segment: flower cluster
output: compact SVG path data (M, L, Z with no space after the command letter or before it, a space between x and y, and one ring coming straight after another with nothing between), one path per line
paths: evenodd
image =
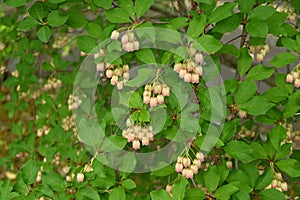
M178 173L182 173L182 174L185 178L189 178L192 179L194 175L198 173L198 169L201 168L201 163L205 161L204 160L205 158L203 153L202 152L198 152L197 151L196 156L192 163L191 160L188 155L184 156L185 157L180 156L177 158L177 162L175 166L175 171Z
M266 54L270 52L270 49L268 44L263 45L255 46L250 46L249 49L249 53L253 60L255 59L259 62L262 62L263 61L265 56L266 56Z
M298 88L300 87L300 81L299 72L297 71L293 71L289 74L287 74L286 78L286 82L291 83L295 82L294 83L294 85L297 89Z
M82 101L79 97L71 95L69 95L68 102L68 108L70 111L73 110L77 109L81 105Z
M139 45L140 45L138 40L136 40L136 37L133 31L132 30L125 32L125 33L121 38L122 48L124 51L131 52L137 50L139 50ZM111 39L114 40L118 40L120 35L120 33L116 30L114 30L111 34Z
M164 97L169 96L170 94L170 88L165 84L160 84L160 83L156 81L152 83L145 85L145 88L143 94L143 101L145 104L149 104L152 107L156 106L158 104L163 104L164 102Z
M18 78L19 77L19 73L18 70L15 70L11 72L11 75L14 77Z
M195 62L191 60L187 59L184 60L183 63L176 63L174 66L174 71L178 73L180 78L184 79L185 82L198 83L199 83L199 76L202 76L203 72L202 64L200 63L203 63L203 55L199 53L197 55L196 53L197 59L195 57ZM198 55L200 56L197 56Z
M46 125L43 126L43 127L37 130L37 136L40 137L43 135L48 135L50 131L50 127Z
M245 137L249 137L254 138L256 136L256 132L253 130L249 130L244 126L242 126L241 129L238 134L239 134L240 137L244 138Z
M145 146L149 145L150 141L153 141L154 139L155 132L153 132L153 127L150 125L143 127L139 125L132 124L130 120L131 119L127 119L126 124L127 128L123 130L122 135L123 137L127 139L128 142L132 142L132 148L135 149L140 149L140 141L144 147Z
M266 187L266 189L274 188L280 191L280 192L284 192L288 190L288 186L287 182L283 181L282 176L280 172L277 173L276 172L274 178L271 183L271 184Z
M46 84L44 86L44 90L47 91L53 89L58 89L62 87L62 81L59 79L55 77L52 77L48 79Z
M62 128L66 131L73 130L74 133L77 133L77 130L75 126L75 123L73 115L65 117L62 121L62 125L61 123Z
M283 12L288 14L287 18L285 18L289 21L294 22L297 20L297 15L294 8L289 4L288 3L284 3L280 5L274 5L277 11L279 12Z
M114 69L114 65L109 64L106 70L106 77L111 79L110 81L112 85L116 85L119 90L123 89L123 88L125 84L129 79L129 66L126 64L125 64L121 67L119 66L115 68Z

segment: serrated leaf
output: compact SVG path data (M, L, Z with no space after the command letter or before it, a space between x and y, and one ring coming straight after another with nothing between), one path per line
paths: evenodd
M36 181L37 174L39 170L39 168L37 164L34 160L31 159L25 163L21 169L22 175L22 177L25 183L29 185L30 184L35 183Z
M232 141L228 143L225 148L225 152L229 155L236 159L241 160L239 161L249 162L253 160L255 160L255 156L253 155L253 151L251 147L245 143L240 141Z
M214 53L221 49L222 47L222 43L218 40L213 37L214 36L208 35L204 35L202 36L198 39L197 40L197 41L204 50L206 52L210 53Z
M73 28L80 28L86 25L88 21L86 19L80 12L76 11L72 11L68 13L69 16L67 21L66 24Z
M278 68L284 67L285 66L294 62L297 60L297 56L294 55L294 54L287 52L282 52L278 54L270 61L270 64Z
M135 9L137 17L139 18L152 6L153 2L153 0L136 0L135 3Z
M43 4L41 2L37 2L35 3L30 7L28 11L31 17L32 17L39 21L43 21L41 20L46 16L46 12L44 11Z
M206 23L206 17L203 13L202 15L194 17L190 22L187 30L187 36L188 36L194 39L198 37L203 31L205 27Z
M241 104L246 102L254 96L257 90L257 88L255 82L252 80L244 80L246 81L242 82L240 86L239 86L235 96L235 100L237 104Z
M33 17L29 16L25 18L19 23L18 28L18 29L23 30L29 30L33 28L38 24L39 24Z
M131 18L130 20L129 16L123 9L119 8L113 8L111 9L106 11L105 14L109 22L110 21L112 23L126 23L131 22Z
M100 38L101 36L102 30L100 26L98 24L94 23L88 23L86 27L86 29L89 35L95 38Z
M245 46L244 48L240 49L240 55L237 60L238 68L239 72L241 76L245 74L249 69L252 63L252 57L249 55L248 50Z
M38 39L43 42L46 43L47 43L50 38L51 34L51 29L47 26L42 26L37 32Z
M111 7L113 0L104 0L106 1L102 0L94 0L94 1L96 5L97 6L105 9L109 9Z
M258 65L252 68L247 75L247 79L256 80L261 80L268 79L273 74L275 69L273 68L267 67L263 65L259 64L261 65Z
M236 13L231 16L216 23L216 24L213 30L215 32L224 33L233 31L238 28L238 27L243 20L243 16L242 13Z
M65 24L68 19L68 16L67 16L60 14L60 12L56 10L57 11L54 11L50 13L49 14L47 20L48 20L48 24L53 27L61 26L61 25Z
M265 98L261 96L254 96L251 100L247 102L240 105L240 108L250 114L255 115L260 115L265 114L268 110L274 106L274 104L270 102Z

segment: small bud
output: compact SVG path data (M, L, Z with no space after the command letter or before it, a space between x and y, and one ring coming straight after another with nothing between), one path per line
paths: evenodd
M177 159L177 163L182 163L183 161L183 157L179 156Z
M184 157L182 162L184 167L189 167L191 165L191 161L188 157Z
M197 74L192 74L191 81L193 83L199 83L199 75Z
M104 71L105 67L105 65L102 61L102 63L98 63L96 66L96 70L99 71Z
M128 41L130 42L134 42L135 41L135 37L133 32L129 32L128 35Z
M176 163L175 168L175 170L177 173L182 172L183 168L183 164L181 163Z
M166 191L170 194L172 193L172 185L167 185L166 187Z
M256 59L258 62L262 62L264 58L263 54L259 53L256 55Z
M116 30L114 30L111 35L111 39L113 40L117 40L118 38L120 33Z
M179 77L182 78L184 78L186 73L187 73L185 69L180 69L179 73Z
M282 182L281 184L281 188L283 192L287 191L288 189L288 187L287 182Z
M274 188L278 187L277 186L277 180L275 179L273 179L271 183L271 187Z
M201 152L197 152L196 154L196 158L200 160L200 162L204 162L205 157L203 153Z
M189 167L193 170L194 175L195 174L199 173L198 172L198 167L194 164Z
M166 85L164 85L162 89L162 95L165 96L169 96L170 94L170 88Z
M233 165L232 162L233 161L227 161L226 164L227 168L231 170Z
M298 88L300 87L300 79L296 79L294 83L294 85L297 89Z
M176 63L174 66L174 71L178 73L179 73L180 69L182 68L182 64L180 63Z
M191 73L186 73L184 76L184 81L187 82L191 82Z
M134 140L132 144L132 148L135 149L140 149L140 141L138 140Z
M129 70L129 66L126 64L124 64L123 67L123 72L128 72Z
M84 174L80 172L80 173L77 174L77 182L79 182L79 183L84 181Z
M291 83L292 83L294 79L293 75L289 74L287 74L286 78L286 82Z
M124 34L121 39L121 43L124 44L126 44L128 41L128 35L126 34Z
M198 63L202 63L203 61L203 55L201 53L197 53L195 56L195 61Z
M133 51L134 50L133 47L133 43L132 42L128 42L126 45L126 49L125 50L129 52Z
M108 78L112 78L113 72L111 69L107 69L106 72L106 77Z
M292 72L293 79L295 80L299 78L299 73L294 71L295 72Z
M163 95L158 95L157 97L157 101L159 104L163 104L164 103L164 99Z
M117 82L117 88L118 90L122 90L124 86L124 85L123 81L119 81L121 82Z
M111 79L111 83L112 85L116 85L118 82L118 76L114 75L113 75Z
M239 110L238 115L241 119L246 118L247 114L245 111Z
M139 45L140 47L139 41L134 41L133 44L133 50L139 50Z
M196 159L193 160L193 164L197 166L199 168L201 168L201 161L200 160L196 158Z
M66 175L66 181L68 182L72 182L72 177L68 175L67 177Z
M149 104L150 102L150 96L144 95L143 97L143 101L145 104Z
M142 145L144 146L149 145L149 138L147 137L143 137L142 140Z
M123 79L128 80L129 80L129 73L127 72L126 71L123 75Z

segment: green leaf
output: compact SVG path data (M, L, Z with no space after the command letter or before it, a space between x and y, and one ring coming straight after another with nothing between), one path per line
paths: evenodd
M118 3L121 8L131 17L133 18L135 13L135 8L133 3L132 0L118 0Z
M86 25L88 21L86 19L80 12L76 11L72 11L68 13L69 16L67 21L66 24L73 28L80 28Z
M300 177L300 162L298 160L292 159L284 159L286 160L282 160L276 163L276 165L281 171L285 173L289 176L293 178L295 178Z
M167 191L165 190L161 189L163 190L158 190L152 191L150 192L151 200L172 200L171 195L170 197L169 193L165 192Z
M26 0L4 0L4 2L2 2L9 6L14 7L18 7L22 6L26 4Z
M239 10L243 13L249 13L253 6L255 2L255 0L237 0L238 4L238 6Z
M177 176L179 176L179 180L174 183L173 186L172 192L174 200L175 199L184 199L185 195L186 187L188 183L188 181L183 176L179 175Z
M241 104L246 102L254 96L256 92L257 88L255 82L252 80L244 80L246 81L242 82L240 86L239 86L235 96L235 100L237 104Z
M37 31L37 35L39 40L45 43L47 43L50 38L51 34L51 30L48 26L44 26L42 27Z
M143 101L141 96L138 92L134 92L131 96L129 102L129 108L138 108L142 109L143 107Z
M126 198L125 191L123 187L117 187L113 188L109 194L109 200L125 200Z
M267 153L262 146L262 145L256 142L251 142L250 145L253 150L254 154L257 157L255 158L262 159L268 159L268 155Z
M77 43L80 50L86 53L88 53L92 51L96 46L96 40L90 36L86 35L82 35L84 36L79 36L77 39Z
M283 141L286 137L286 132L284 128L282 126L278 125L274 127L270 133L269 131L267 135L268 137L268 138L276 150L279 150L282 139Z
M136 188L136 183L131 179L127 179L123 181L122 182L122 187L124 187L126 189L132 189Z
M214 36L208 35L205 35L201 36L198 40L197 38L197 42L201 45L199 46L203 47L204 51L210 53L214 53L221 49L222 47L222 43L218 40L213 37Z
M101 29L100 25L99 25L95 23L88 23L86 27L86 29L89 35L95 38L100 38L102 33L102 29Z
M18 29L27 31L28 30L29 30L35 27L38 23L33 17L29 16L25 18L19 23L18 28Z
M65 24L68 18L69 17L61 14L60 13L60 12L56 10L56 11L51 12L48 16L47 21L48 19L48 25L52 26L53 27L61 26L61 25Z
M254 19L265 20L270 17L275 13L275 9L273 7L269 6L265 6L261 5L261 6L256 7L251 13L249 17L249 19L256 18Z
M18 192L19 193L24 195L28 195L29 191L29 187L28 186L24 181L22 175L22 173L18 173L15 185L14 186L14 191Z
M268 110L274 106L274 104L269 102L267 99L261 96L255 96L249 101L240 105L240 108L248 113L252 115L260 115L265 114Z
M211 164L206 172L205 171L203 177L205 185L205 186L208 190L208 191L212 193L214 191L215 191L218 186L220 180L220 176L218 172L218 168L216 166L212 165Z
M221 6L217 7L211 14L208 19L209 19L208 22L211 23L215 23L231 16L234 12L233 11L234 6L235 8L236 3L232 2L226 2Z
M57 4L60 3L67 1L65 0L47 0L51 3Z
M239 71L241 76L245 74L249 69L252 63L252 57L249 55L248 50L245 46L244 48L240 49L240 55L237 60L238 68Z
M28 11L31 17L32 17L39 21L42 21L44 17L45 17L47 13L44 11L43 4L41 2L37 2L35 3L30 7Z
M247 79L256 80L261 80L268 79L273 74L275 69L273 68L268 67L264 65L258 64L260 65L257 65L251 69L247 75Z
M189 25L189 24L186 19L186 17L179 17L171 19L170 19L169 23L171 23L169 24L176 28L176 30L184 27L188 25Z
M149 79L154 72L152 69L146 68L142 68L138 70L138 74L134 79L130 80L126 83L126 86L131 87L139 87L145 82Z
M231 44L225 44L219 52L221 54L230 54L236 57L239 57L240 53L238 49L235 45Z
M110 135L108 138L112 144L109 145L112 145L113 143L114 147L116 147L118 149L123 149L127 143L126 139L123 138L123 137L116 135Z
M109 9L111 7L113 0L104 0L106 1L100 0L94 0L94 1L96 5L97 6L105 9Z
M288 118L294 115L299 111L300 107L299 101L300 95L300 91L298 91L294 93L288 97L288 101L287 102L284 106L283 115L285 118Z
M280 147L278 151L275 156L275 159L273 160L277 161L277 160L285 158L287 156L291 153L291 149L293 145L293 143L286 143L281 146Z
M83 196L89 198L87 199L100 200L100 197L96 190L90 187L83 187L79 189L77 193Z
M155 55L154 54L152 50L150 49L142 49L140 50L136 52L135 51L135 56L136 54L137 59L144 63L148 64L152 64L156 63Z
M214 197L221 200L225 200L230 199L231 195L238 191L239 189L239 188L230 183L225 185L224 185L219 188L217 188L219 189L215 192Z
M191 200L202 200L206 199L206 195L205 194L201 189L197 188L190 188L186 190L186 194L185 195L186 199Z
M270 101L276 103L286 100L288 97L288 92L282 88L274 87L266 91L263 95L263 97L267 98Z
M43 183L47 184L53 191L61 192L66 189L66 183L64 179L58 174L52 171L48 170L47 172L43 173L42 177Z
M274 176L272 171L270 167L269 169L266 170L262 176L261 175L257 181L256 186L255 185L256 190L261 190L265 188L270 184L271 184L272 181Z
M138 121L143 122L150 122L150 112L149 114L148 110L144 109L139 110L141 111L137 111L139 112L138 117Z
M254 37L262 38L266 38L266 37L268 33L268 26L266 22L264 21L259 20L255 19L252 19L248 21L246 25L246 29L251 36Z
M236 159L241 160L239 161L249 162L253 160L255 160L255 156L253 155L253 151L251 147L245 143L240 141L232 141L228 143L225 148L225 152L229 155Z
M45 184L42 184L38 186L38 191L47 196L51 198L53 198L54 194L50 187L49 186Z
M187 31L187 36L188 36L194 39L198 37L199 37L199 36L203 31L205 27L206 23L206 16L204 14L197 16L192 18L192 19L189 23L189 25Z
M300 43L297 42L297 41L287 37L282 37L281 40L282 45L288 49L289 50L296 52L296 53L299 52L300 48Z
M280 52L282 53L278 53L270 62L270 64L278 68L280 68L292 63L296 61L297 60L297 56L293 55L292 53L286 52Z
M153 0L136 0L135 3L135 9L137 17L139 18L152 6L153 2Z
M129 16L123 9L119 8L113 8L111 9L106 11L105 14L109 22L110 21L112 23L126 23L131 22L131 18L130 20Z
M279 190L275 189L272 188L272 189L263 190L259 192L260 197L261 195L261 200L275 200L273 199L280 200L286 200L284 193L280 192Z
M243 14L241 13L236 13L231 16L216 23L215 28L214 26L213 32L215 32L224 33L233 31L238 28L238 27L243 20Z

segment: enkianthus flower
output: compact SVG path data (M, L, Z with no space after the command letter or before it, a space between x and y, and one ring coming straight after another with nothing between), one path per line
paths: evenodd
M131 31L127 31L121 38L122 48L124 51L130 52L134 51L139 50L140 43L139 42L136 38L135 34L133 30L129 30Z
M106 77L110 79L110 83L115 86L117 86L118 89L121 90L125 87L124 86L129 79L130 78L129 71L129 67L127 64L123 64L125 65L115 67L114 65L106 63L106 69L105 73Z
M78 108L80 108L78 107L82 104L82 100L77 96L69 95L68 102L68 109L70 110L74 110Z
M263 61L265 56L266 56L266 54L270 52L270 49L268 44L263 44L265 45L251 46L249 48L249 53L252 58L252 60L256 60L255 59L259 62L262 62Z
M145 104L149 104L152 108L153 107L159 104L163 104L166 97L170 95L170 89L166 84L162 84L156 81L155 82L145 85L145 86L143 94L143 101Z
M139 126L141 125L131 123L130 119L129 118L126 120L126 124L127 128L123 130L122 135L122 137L126 138L128 142L132 142L132 148L135 149L140 149L141 145L143 146L147 146L151 143L149 142L154 140L155 131L154 133L151 125L143 126Z

